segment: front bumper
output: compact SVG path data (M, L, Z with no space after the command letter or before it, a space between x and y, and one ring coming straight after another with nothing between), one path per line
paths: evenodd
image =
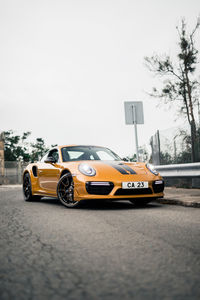
M95 180L91 177L89 178L81 175L73 176L75 189L74 193L74 197L76 201L91 199L106 199L115 200L141 198L162 198L164 194L163 195L164 183L162 177L158 176L154 176L154 178L148 178L143 176L132 178L128 178L120 180L111 181L99 180L99 178ZM145 189L122 189L122 181L148 181L149 187Z

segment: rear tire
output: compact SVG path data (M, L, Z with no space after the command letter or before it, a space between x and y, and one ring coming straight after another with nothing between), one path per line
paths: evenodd
M64 174L60 179L57 186L57 192L58 198L62 204L68 208L73 208L78 206L79 205L79 201L74 201L74 182L72 177L70 173L66 173L68 174Z
M33 195L32 194L31 179L29 173L25 173L23 180L23 190L24 200L27 201L37 201L41 199L41 197L36 195L35 196Z

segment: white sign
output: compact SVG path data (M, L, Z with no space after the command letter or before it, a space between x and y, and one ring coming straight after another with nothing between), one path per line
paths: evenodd
M136 124L144 124L143 104L143 102L141 101L126 101L124 102L125 114L125 121L127 125L133 125L135 122L135 117L136 119Z
M142 101L133 101L135 102L130 101L126 101L124 102L125 114L125 121L127 125L134 125L135 133L135 139L136 153L137 161L139 160L138 147L138 143L137 128L137 124L144 124L143 105Z

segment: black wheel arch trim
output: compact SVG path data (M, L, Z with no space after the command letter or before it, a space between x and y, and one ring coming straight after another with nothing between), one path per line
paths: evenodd
M67 174L71 174L72 175L71 171L69 169L66 169L62 170L62 171L60 175L60 179L63 175Z

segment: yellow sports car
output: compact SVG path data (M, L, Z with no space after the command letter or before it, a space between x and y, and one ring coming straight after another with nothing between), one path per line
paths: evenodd
M95 146L80 146L73 145L69 146L59 146L52 149L44 156L40 162L29 164L24 171L23 178L23 191L25 200L30 201L38 199L44 196L54 197L58 197L62 204L70 208L78 205L81 200L92 199L129 200L136 205L143 205L157 198L163 198L164 182L162 178L150 164L129 162L124 161L112 151L107 148Z

